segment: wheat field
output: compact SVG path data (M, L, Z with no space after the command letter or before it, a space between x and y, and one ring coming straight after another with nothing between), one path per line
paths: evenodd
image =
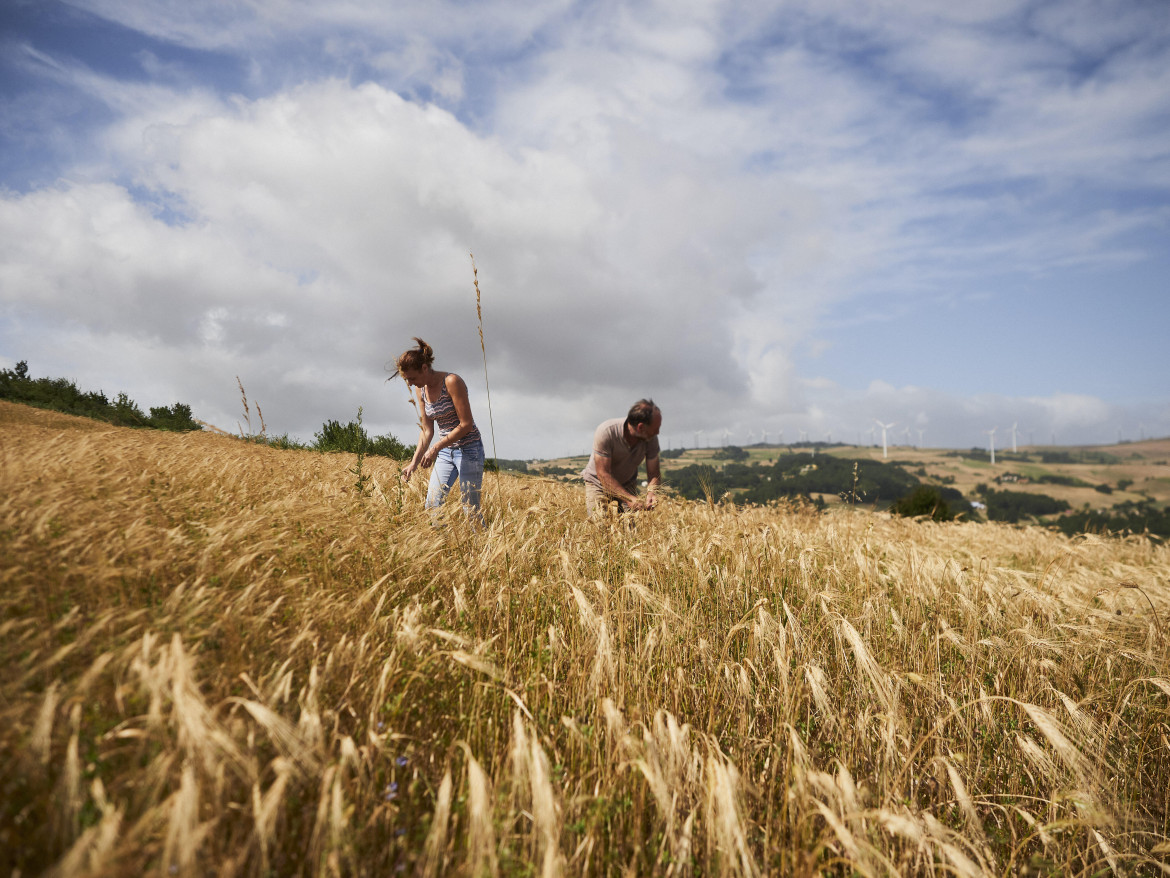
M1145 538L1066 538L1041 529L909 521L842 506L823 515L795 506L744 509L671 500L634 522L587 523L581 487L507 474L484 480L486 531L467 527L455 506L439 529L422 512L422 478L402 488L394 461L366 458L369 491L357 490L354 456L279 450L225 436L132 431L0 402L0 651L0 875L1153 875L1170 873L1170 550Z

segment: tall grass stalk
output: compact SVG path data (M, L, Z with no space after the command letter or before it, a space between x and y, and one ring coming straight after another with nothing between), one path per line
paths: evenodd
M493 460L497 461L496 477L497 501L501 499L500 484L500 476L498 464L498 456L494 432L494 422L492 416L490 389L483 326L481 299L481 293L478 281L478 272L475 262L473 253L469 253L473 272L473 282L476 294L476 305L479 337L484 366L485 386L489 416L489 427L491 435Z

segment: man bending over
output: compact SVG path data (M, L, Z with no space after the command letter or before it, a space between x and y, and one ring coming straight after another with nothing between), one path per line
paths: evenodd
M662 420L661 410L650 399L643 399L633 405L625 418L606 420L595 431L592 451L588 464L581 474L586 486L586 507L589 517L605 511L610 503L616 501L620 512L649 510L655 505L655 491L660 482L659 443L657 438ZM645 460L648 483L646 495L639 498L637 482L639 466Z

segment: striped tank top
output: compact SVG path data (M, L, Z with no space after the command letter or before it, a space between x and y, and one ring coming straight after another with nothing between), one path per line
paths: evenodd
M423 395L425 412L427 417L434 420L438 427L440 440L453 430L459 426L459 418L453 402L444 383L439 399L433 403L428 400L425 391ZM478 428L473 425L469 433L454 443L452 447L466 447L482 440Z

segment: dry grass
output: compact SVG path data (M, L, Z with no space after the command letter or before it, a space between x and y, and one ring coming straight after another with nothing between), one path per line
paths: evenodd
M364 498L353 489L352 456L278 450L212 434L167 434L111 428L0 403L0 651L0 873L77 875L700 874L1170 874L1170 592L1170 551L1146 540L1068 539L1037 529L919 523L838 509L826 515L669 502L632 528L586 524L580 490L557 483L503 476L498 494L486 495L487 533L429 526L416 483L399 498L394 463L366 459L378 489Z

